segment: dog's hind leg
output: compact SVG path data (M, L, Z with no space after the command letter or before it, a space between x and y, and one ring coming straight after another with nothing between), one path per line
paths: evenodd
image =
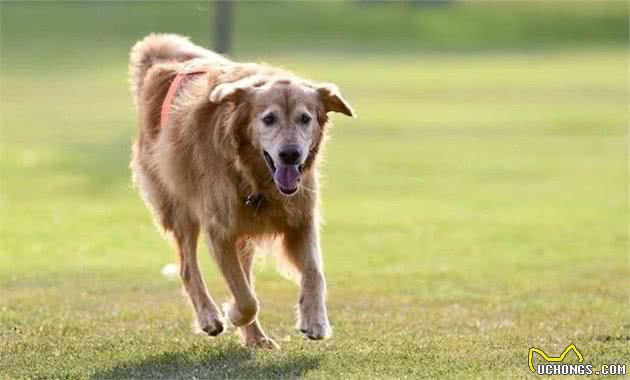
M284 257L298 273L300 281L299 312L299 318L297 326L308 338L317 340L329 337L332 333L327 314L325 302L326 292L326 286L324 276L317 223L313 221L302 228L287 231L283 239Z
M253 322L248 325L242 326L239 328L242 342L245 346L253 348L279 349L279 346L270 338L264 332L257 317ZM254 245L251 241L243 239L237 243L237 250L239 259L249 285L254 290L253 275L252 271L255 249Z
M258 310L258 302L253 291L248 282L244 271L239 261L238 255L237 242L235 239L214 238L210 236L211 243L216 261L234 297L234 303L227 305L225 312L232 323L237 327L248 325L256 320Z
M178 251L180 259L180 274L186 291L194 308L198 327L210 336L218 336L223 330L223 324L221 320L221 314L208 292L200 270L197 258L197 244L199 232L199 224L188 217L180 215L176 220L171 227Z
M134 144L133 151L133 158L130 166L133 172L133 179L147 205L151 210L157 223L159 223L165 232L173 237L180 259L180 275L195 312L198 327L213 337L224 331L220 312L209 295L200 270L197 259L197 244L199 232L199 223L193 219L184 206L176 205L155 176L141 164L142 155L147 153L139 149L138 144Z

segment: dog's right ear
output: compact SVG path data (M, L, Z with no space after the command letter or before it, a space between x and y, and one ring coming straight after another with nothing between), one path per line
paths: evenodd
M262 78L254 76L255 77L249 77L233 82L222 83L216 86L211 92L209 96L210 102L217 104L225 102L232 102L237 103L248 93L258 87L265 83Z

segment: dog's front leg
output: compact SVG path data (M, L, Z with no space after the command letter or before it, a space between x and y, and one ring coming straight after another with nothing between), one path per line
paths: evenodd
M309 339L323 339L328 337L333 333L329 323L325 304L326 288L319 238L319 225L314 219L301 228L291 230L286 232L284 236L284 243L285 255L297 271L300 277L299 316L297 326Z
M216 261L234 297L234 303L228 305L225 311L231 322L236 326L244 326L249 324L256 320L258 309L258 302L253 291L248 282L242 267L239 261L237 248L235 239L216 237L211 236L210 239Z
M218 336L223 330L223 324L221 320L221 314L215 303L209 294L200 270L197 258L197 241L199 233L199 225L188 218L181 216L172 226L173 233L180 257L180 274L186 291L194 308L198 327L211 336Z

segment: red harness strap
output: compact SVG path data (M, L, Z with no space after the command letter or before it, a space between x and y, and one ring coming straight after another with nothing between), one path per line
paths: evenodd
M177 74L171 83L165 98L163 102L160 115L161 122L161 127L164 127L167 123L171 106L177 94L179 88L186 77L196 75L203 74L207 72L207 68L200 68L194 70L181 72Z

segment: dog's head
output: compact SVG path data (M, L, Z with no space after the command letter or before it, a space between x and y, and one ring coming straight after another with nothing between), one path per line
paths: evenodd
M258 76L254 75L234 82L219 84L210 92L210 101L216 104L231 102L246 113L238 128L243 128L248 131L250 147L255 150L259 160L264 161L277 188L284 196L291 196L298 192L302 175L309 170L318 153L328 112L339 112L349 116L354 116L352 109L344 99L334 84L315 84L288 76Z

